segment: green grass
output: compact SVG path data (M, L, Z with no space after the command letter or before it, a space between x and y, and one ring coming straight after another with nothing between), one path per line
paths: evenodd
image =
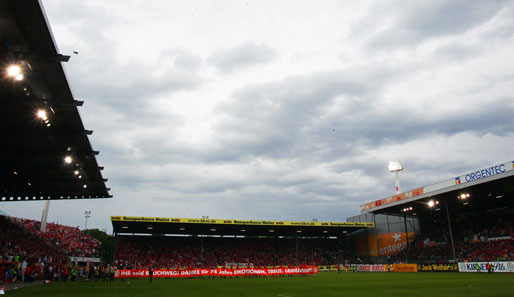
M28 296L33 297L46 296L57 297L61 296L84 297L99 296L112 297L116 296L133 297L153 296L157 297L172 296L188 297L201 296L240 297L251 296L262 297L266 296L281 297L304 297L321 296L325 297L344 296L358 297L373 296L392 296L396 297L411 296L435 296L439 297L448 296L514 296L514 275L502 273L489 274L485 273L429 273L321 273L317 275L276 278L190 279L156 279L150 284L148 280L140 279L133 279L126 282L107 283L99 282L56 282L48 284L7 291L5 296Z

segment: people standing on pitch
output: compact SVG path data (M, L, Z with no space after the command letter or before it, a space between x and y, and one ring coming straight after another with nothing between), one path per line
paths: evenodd
M149 266L149 279L150 283L152 283L153 271L152 266Z

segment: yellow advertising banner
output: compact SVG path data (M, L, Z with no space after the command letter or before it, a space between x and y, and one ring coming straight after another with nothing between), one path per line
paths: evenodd
M458 264L449 263L447 264L418 264L418 271L443 272L457 272L459 271Z
M418 272L418 268L417 264L389 264L391 265L386 265L386 271L393 272Z
M111 216L111 221L116 222L137 222L160 223L172 223L205 224L243 225L253 225L276 226L298 226L337 227L374 227L374 223L368 222L316 222L294 221L279 221L257 220L250 220L206 219L178 218L143 217L129 216Z
M365 236L358 238L356 242L356 246L359 256L390 256L395 255L407 246L406 232L397 232L393 233L379 234L378 236L372 235ZM415 237L415 232L408 232L409 240L411 243Z

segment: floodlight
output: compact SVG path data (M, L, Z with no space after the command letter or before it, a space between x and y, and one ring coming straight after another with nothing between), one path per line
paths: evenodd
M390 161L388 164L388 171L392 172L396 172L401 171L404 169L400 161Z
M40 108L37 112L37 117L41 119L46 121L48 118L47 119L47 114L45 110L41 109Z
M435 204L436 203L432 200L431 199L428 203L428 205L431 209Z
M77 170L75 170L74 173L75 175L79 175L79 171Z
M73 160L72 159L70 156L66 156L64 159L64 162L68 164L71 164Z
M18 65L14 64L9 66L8 65L7 71L7 75L11 77L15 78L19 75L21 74L22 75L21 67Z
M464 200L470 197L470 194L468 193L461 193L458 197L459 199Z
M16 81L20 81L23 80L24 77L23 74L19 74L14 77L14 78Z
M83 186L84 189L88 187L87 186L85 183Z
M388 171L394 173L395 177L395 188L396 194L400 194L401 193L400 186L399 174L398 173L404 169L400 161L390 161L388 164L387 169L388 167Z

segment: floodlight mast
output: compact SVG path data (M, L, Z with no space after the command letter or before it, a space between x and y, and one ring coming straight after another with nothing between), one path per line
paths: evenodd
M41 222L41 226L40 231L43 233L47 232L46 231L47 220L48 216L50 200L46 200L44 205Z
M401 193L399 175L399 171L401 171L404 169L400 161L390 161L388 164L388 170L389 172L393 172L395 175L395 186L396 194L400 194Z

